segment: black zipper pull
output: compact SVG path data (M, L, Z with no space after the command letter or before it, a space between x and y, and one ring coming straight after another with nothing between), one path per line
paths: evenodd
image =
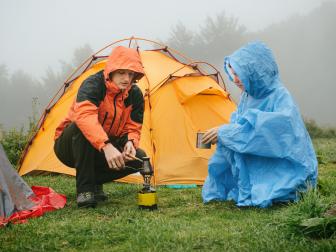
M107 118L108 114L108 112L105 112L105 115L103 120L102 125L103 126Z

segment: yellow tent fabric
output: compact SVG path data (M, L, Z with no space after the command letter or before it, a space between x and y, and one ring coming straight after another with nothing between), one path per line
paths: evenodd
M154 181L156 185L169 184L202 184L207 174L207 163L214 150L197 149L195 146L196 142L196 133L229 121L230 115L237 107L229 97L229 94L219 86L215 79L207 75L203 75L196 69L182 63L158 50L139 51L144 67L146 76L138 83L145 97L145 113L140 145L151 159L154 169ZM46 115L37 133L27 148L19 169L19 175L40 172L54 172L75 175L75 169L67 167L58 160L53 151L53 139L56 127L65 116L75 97L77 91L82 82L89 76L103 69L105 65L104 60L93 65L73 82ZM140 174L134 174L121 179L120 182L137 183L142 183L143 179Z

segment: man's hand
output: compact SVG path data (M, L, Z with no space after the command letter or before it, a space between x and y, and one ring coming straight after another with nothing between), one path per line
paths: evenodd
M136 150L135 149L132 141L129 141L125 144L123 154L125 161L131 161L135 159L133 158L136 154Z
M207 130L204 134L202 138L202 143L205 144L211 143L212 144L216 144L218 140L218 128L220 127L214 127L214 128Z
M124 168L125 164L123 156L111 143L108 143L102 148L104 152L108 165L111 169L120 170Z

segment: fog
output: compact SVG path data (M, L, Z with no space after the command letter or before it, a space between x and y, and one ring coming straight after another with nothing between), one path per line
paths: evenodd
M207 1L187 0L153 1L155 0L131 1L84 0L80 1L61 0L57 1L45 0L0 0L0 124L6 127L21 126L32 113L31 102L34 96L39 98L38 110L41 110L54 91L59 87L70 69L87 54L94 52L113 41L132 36L142 37L163 42L182 51L189 56L199 60L206 60L221 69L223 58L246 42L257 39L265 41L274 51L280 70L281 77L285 85L292 93L299 106L304 117L316 120L321 125L336 126L335 100L333 96L336 90L333 75L335 67L334 61L336 54L334 48L336 41L335 27L336 23L336 0L327 1L317 0L211 0ZM209 35L211 21L219 29L225 22L237 21L232 28L234 33L216 34L214 42L204 38ZM236 98L237 90L227 83ZM188 35L189 41L182 40L183 35ZM200 52L199 47L205 48Z

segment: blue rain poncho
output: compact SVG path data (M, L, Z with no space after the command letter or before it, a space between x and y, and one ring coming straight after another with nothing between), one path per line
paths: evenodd
M276 202L297 201L299 192L303 192L310 186L315 187L317 178L317 161L310 137L305 127L298 108L288 91L281 83L278 72L278 68L271 51L266 45L260 42L254 42L248 44L235 52L230 56L225 58L225 65L230 64L244 85L245 90L242 94L237 110L232 115L229 124L219 127L217 149L209 161L208 174L202 190L202 196L205 203L214 200L234 200L238 206L250 206L267 207Z

